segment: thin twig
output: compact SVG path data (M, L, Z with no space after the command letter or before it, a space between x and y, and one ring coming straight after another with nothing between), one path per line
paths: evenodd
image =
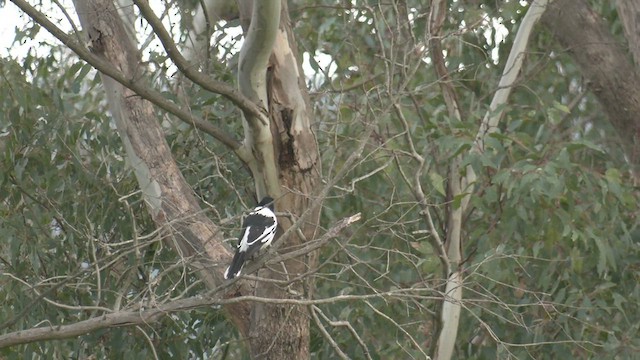
M310 306L310 312L315 323L318 328L322 334L332 347L341 359L349 359L349 357L341 350L339 346L333 338L322 324L316 312L318 308L314 306Z
M357 332L353 327L350 322L346 321L333 321L328 318L320 308L314 305L312 308L314 313L316 312L322 316L324 320L328 322L332 326L336 327L338 326L342 327L346 327L362 348L363 352L365 356L368 360L372 360L372 358L368 349L368 348L360 336Z

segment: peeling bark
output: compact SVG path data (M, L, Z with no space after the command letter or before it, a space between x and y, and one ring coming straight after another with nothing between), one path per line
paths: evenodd
M274 157L272 163L265 162L264 166L272 166L277 171L279 191L283 194L276 202L276 209L299 216L310 208L312 201L311 195L315 193L319 184L319 154L312 128L313 122L303 75L290 23L286 1L282 1L279 26L276 33L268 64L260 75L266 79L267 103L270 119L269 135L273 142ZM249 343L252 356L257 359L309 359L309 315L307 306L287 306L279 304L255 303L252 310ZM271 283L257 283L256 296L278 299L312 297L313 284L304 282L298 278L316 266L316 251L305 256L289 259L260 271L260 277L289 281L296 279L285 288ZM297 234L279 238L281 249L294 250L315 237L319 216L318 205L300 228L301 237ZM289 217L278 218L282 229L285 233L293 224ZM241 8L241 18L246 19L250 8L245 2ZM254 171L254 178L259 179L263 174ZM253 22L247 31L250 32ZM244 26L247 30L246 20Z

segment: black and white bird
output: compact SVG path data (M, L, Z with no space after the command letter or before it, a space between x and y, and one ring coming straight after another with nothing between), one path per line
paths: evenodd
M265 248L270 245L275 235L277 226L277 219L274 211L273 198L265 196L244 220L242 233L237 245L236 252L230 265L226 270L224 274L224 279L231 279L240 275L245 262L248 259L259 250Z

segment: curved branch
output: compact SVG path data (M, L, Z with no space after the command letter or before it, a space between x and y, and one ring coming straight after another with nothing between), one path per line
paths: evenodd
M449 175L449 185L453 197L462 196L460 204L457 208L452 208L449 214L447 239L448 255L453 271L447 275L446 294L442 309L441 318L442 323L435 354L435 359L448 359L452 358L460 317L463 279L461 271L458 267L461 260L461 235L463 214L467 210L477 175L470 165L466 167L465 175L460 174L461 155L453 159ZM489 110L483 120L470 152L482 152L485 138L491 133L496 131L498 123L503 114L503 110L497 110L506 102L522 66L525 50L533 27L543 14L549 0L534 0L524 18L516 35L499 84L499 88L491 102ZM446 0L433 1L430 26L431 34L430 45L436 71L441 80L440 84L450 116L460 120L460 113L454 89L450 82L440 44L441 32L446 14Z
M163 45L167 54L177 67L185 76L196 84L213 93L219 94L227 98L244 111L257 117L266 118L265 110L261 108L253 101L234 88L223 82L218 81L197 70L197 67L189 62L181 53L170 35L163 25L161 21L155 14L146 0L132 0L138 7L142 15L152 28L154 32Z
M405 136L410 149L410 155L418 164L411 181L402 168L397 155L395 157L397 167L400 174L413 193L416 200L421 209L420 213L428 227L430 235L429 240L431 245L436 251L441 262L445 278L451 273L451 267L444 243L434 224L431 214L431 210L428 203L427 198L423 190L421 182L425 165L425 160L423 156L419 154L415 148L411 135L410 127L399 105L394 102L393 107L403 126Z
M337 354L340 359L349 359L349 357L342 351L340 347L323 325L315 311L321 311L318 307L310 307L309 311L317 327L325 338L327 342L331 345Z
M363 353L367 360L372 360L369 349L368 348L360 336L357 332L353 327L349 321L333 321L328 318L320 308L314 305L312 308L312 314L316 313L323 317L324 320L329 323L329 325L336 327L346 327L362 348Z
M449 115L450 119L458 121L462 121L462 117L456 92L452 84L452 80L446 67L441 43L442 39L442 30L446 16L447 6L447 2L443 0L433 0L431 9L429 29L430 33L429 43L430 49L430 54L433 60L435 70L439 80L438 82L442 92ZM461 261L461 243L460 239L461 235L462 217L469 201L469 196L464 196L460 204L457 208L452 206L449 215L446 243L448 260L454 272ZM461 195L468 189L468 183L465 182L466 178L460 174L460 168L462 160L461 154L452 159L449 170L448 180L452 199ZM474 171L469 167L468 171Z
M208 122L194 116L188 111L181 108L177 105L163 97L161 93L151 89L143 82L138 79L128 77L118 70L105 60L93 54L83 45L76 41L50 21L47 18L44 14L33 7L24 0L10 0L36 22L73 51L82 59L102 73L110 77L116 81L162 109L172 114L182 121L195 127L213 137L235 151L242 160L246 162L250 155L242 150L241 143L226 132Z
M265 259L267 263L274 263L294 258L305 255L322 247L330 240L338 236L340 231L361 219L361 213L356 213L354 215L344 218L338 222L331 228L324 233L320 238L311 241L301 248L278 256L272 259Z
M268 107L267 88L267 68L273 48L280 23L281 0L262 0L252 2L251 23L246 33L245 38L240 54L238 73L238 84L241 92L266 111ZM257 194L259 198L268 194L279 198L280 190L278 173L270 121L268 117L260 116L244 111L245 144L256 156L256 162L249 165L253 174Z

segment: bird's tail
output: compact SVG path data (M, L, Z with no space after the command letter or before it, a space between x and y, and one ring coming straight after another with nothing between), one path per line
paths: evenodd
M238 251L234 256L232 261L230 265L226 270L224 276L225 279L231 279L240 275L242 269L244 265L245 259L245 252Z

